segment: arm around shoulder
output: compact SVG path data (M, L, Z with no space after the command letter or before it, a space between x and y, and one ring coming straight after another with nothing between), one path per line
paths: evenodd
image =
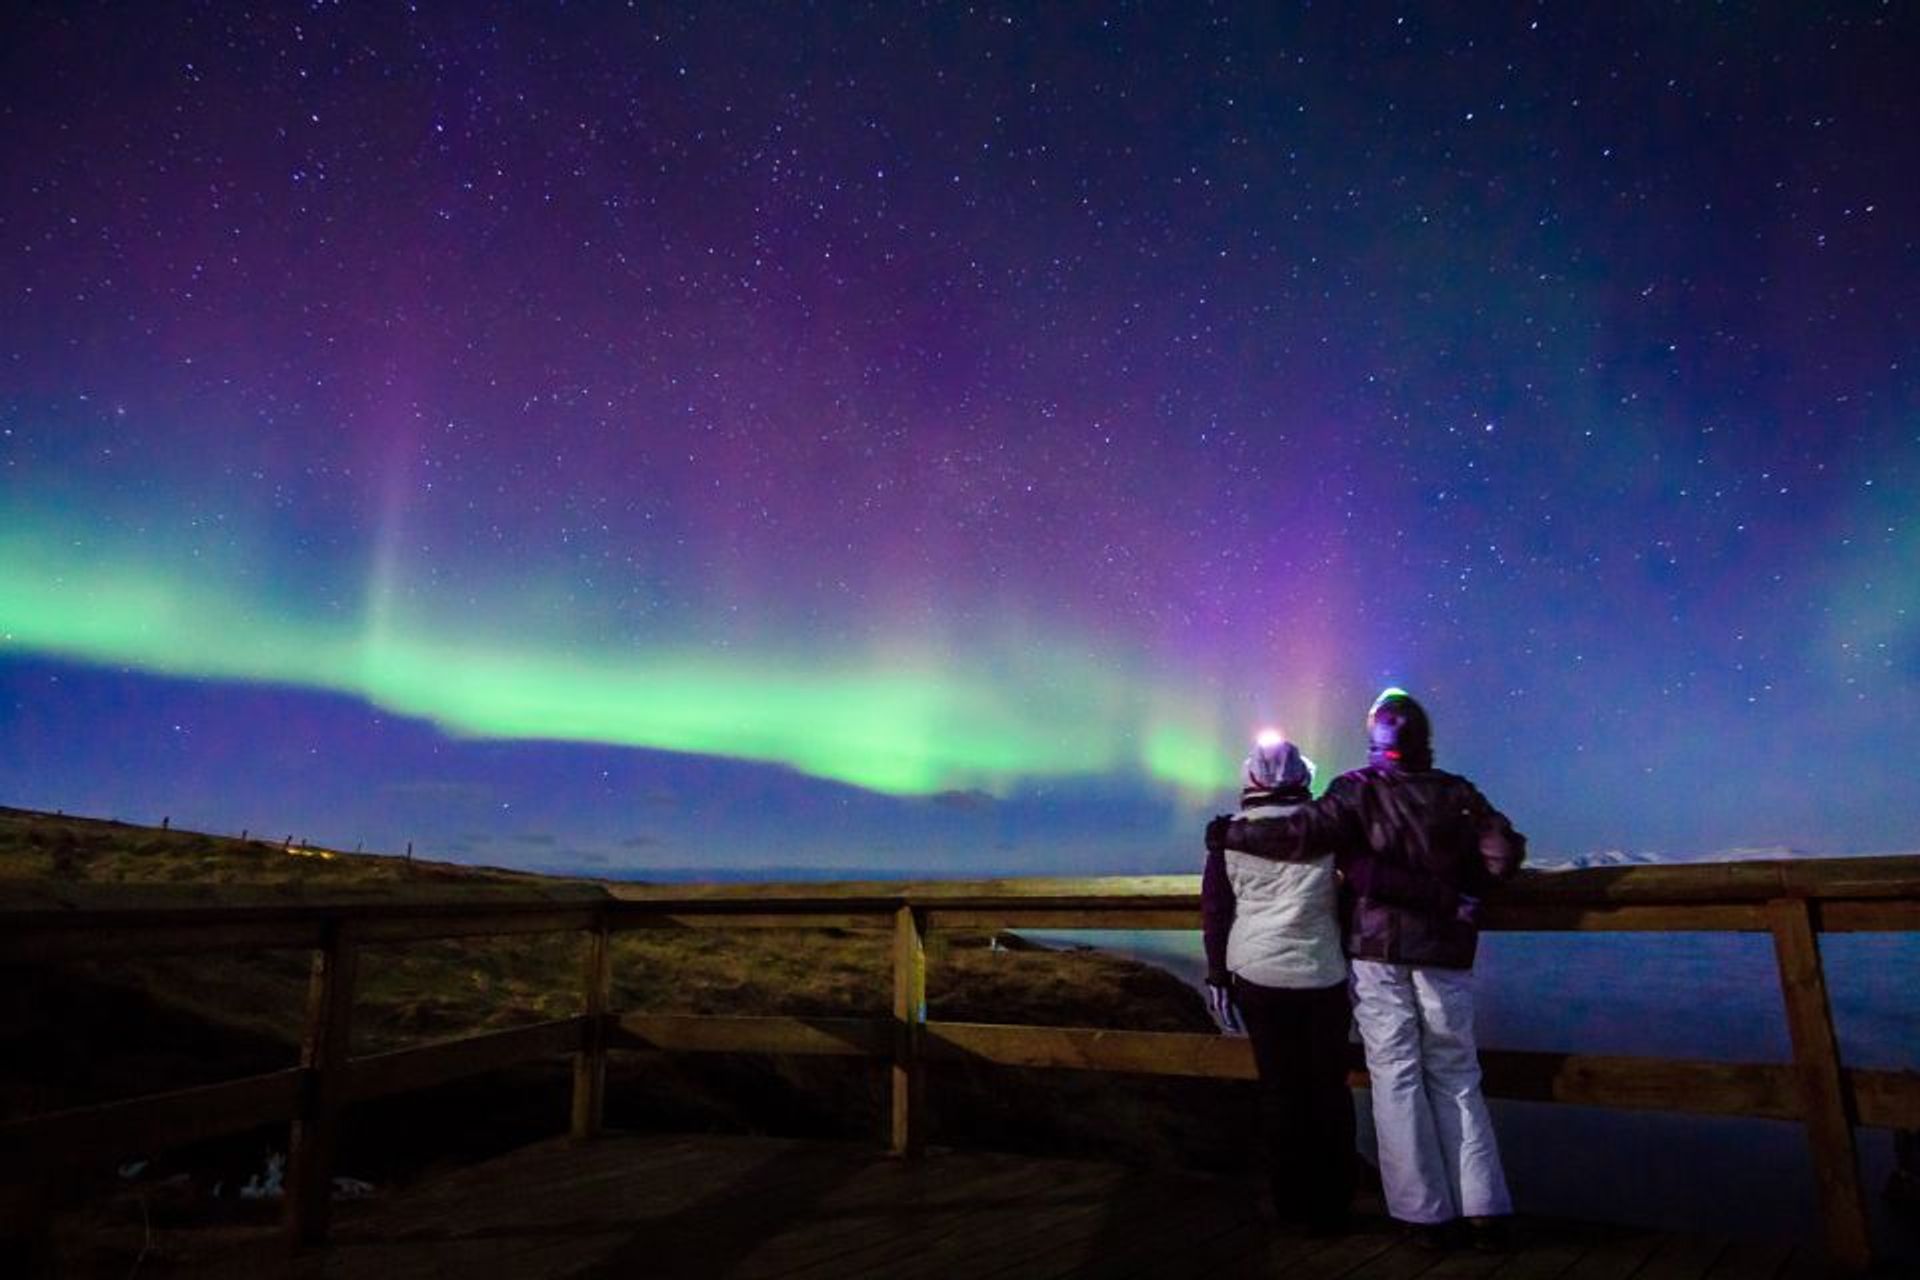
M1343 838L1351 816L1349 803L1338 778L1325 796L1303 805L1290 814L1280 817L1252 819L1235 818L1227 827L1226 847L1268 860L1287 862L1305 862L1339 851L1348 841Z

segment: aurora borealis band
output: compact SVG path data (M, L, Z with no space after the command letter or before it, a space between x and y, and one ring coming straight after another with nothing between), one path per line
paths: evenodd
M1220 747L1183 728L1179 713L1152 717L1125 683L1101 672L1096 662L1059 657L1036 647L1002 645L992 672L960 658L941 663L904 651L853 662L817 654L803 661L774 650L706 653L694 647L591 648L559 634L531 642L512 625L401 629L390 625L384 604L347 626L332 626L260 600L223 595L184 573L170 577L137 552L95 563L63 564L57 549L22 543L8 548L10 597L20 609L12 642L85 660L130 664L151 672L217 679L263 681L349 693L387 710L414 715L466 735L631 745L783 763L805 772L884 791L930 793L959 784L1129 769L1201 790L1221 777Z
M1434 710L1440 763L1474 775L1543 850L1900 849L1920 836L1888 730L1920 714L1920 388L1916 20L1893 6L1455 10L1444 6L180 6L158 16L110 6L16 6L0 56L0 802L396 847L409 838L450 856L621 869L794 865L1010 871L1188 869L1198 817L1225 803L1252 733L1278 723L1330 770L1360 761L1364 709L1384 684L1408 686Z

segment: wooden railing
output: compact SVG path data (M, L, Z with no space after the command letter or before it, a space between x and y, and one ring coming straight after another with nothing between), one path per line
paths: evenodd
M29 1174L55 1163L137 1153L281 1122L292 1122L285 1216L297 1244L316 1244L326 1231L333 1151L343 1109L354 1102L430 1086L534 1059L573 1055L572 1134L589 1138L602 1128L607 1054L616 1050L852 1055L891 1063L891 1145L908 1155L924 1141L925 1065L945 1061L1231 1079L1255 1075L1247 1042L1214 1035L928 1021L925 940L935 929L1196 929L1197 878L1170 877L734 886L601 886L481 900L391 899L173 905L38 905L0 908L0 966L166 953L299 948L313 952L306 1030L297 1067L225 1083L27 1118L0 1125L0 1162ZM1488 1093L1503 1098L1798 1121L1810 1138L1828 1254L1839 1264L1864 1267L1871 1254L1854 1127L1920 1129L1920 1072L1847 1069L1838 1052L1818 942L1820 933L1920 931L1920 856L1884 858L1639 867L1525 875L1488 909L1487 928L1532 931L1734 931L1771 934L1793 1050L1791 1063L1737 1063L1493 1050L1482 1055ZM610 1009L610 935L635 928L822 928L892 932L891 1019L671 1015ZM579 1016L364 1057L349 1054L358 954L364 945L448 938L561 932L589 934Z

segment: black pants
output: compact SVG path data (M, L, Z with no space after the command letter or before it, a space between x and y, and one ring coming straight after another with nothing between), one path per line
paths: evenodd
M1346 1083L1350 1005L1345 982L1316 990L1267 987L1235 977L1234 994L1250 1040L1258 1070L1262 1117L1273 1196L1281 1220L1335 1227L1348 1213L1354 1185L1355 1127L1352 1095Z

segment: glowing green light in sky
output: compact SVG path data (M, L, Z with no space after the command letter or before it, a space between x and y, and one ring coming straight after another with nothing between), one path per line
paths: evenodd
M1019 779L1136 772L1190 790L1217 791L1234 777L1228 742L1205 716L1144 709L1140 681L1067 645L1024 634L1017 652L976 651L973 662L899 654L867 662L733 651L720 655L673 642L627 649L511 639L471 618L453 626L398 619L389 599L352 618L313 618L246 597L227 583L190 578L134 556L67 553L51 542L0 537L0 642L6 648L178 676L267 682L346 693L466 736L599 742L779 763L808 774L886 792L912 794L964 786L1001 786Z
M1179 724L1161 723L1151 727L1146 735L1143 759L1146 771L1152 776L1170 781L1193 791L1216 791L1235 777L1231 759L1222 749L1218 735L1204 735Z

